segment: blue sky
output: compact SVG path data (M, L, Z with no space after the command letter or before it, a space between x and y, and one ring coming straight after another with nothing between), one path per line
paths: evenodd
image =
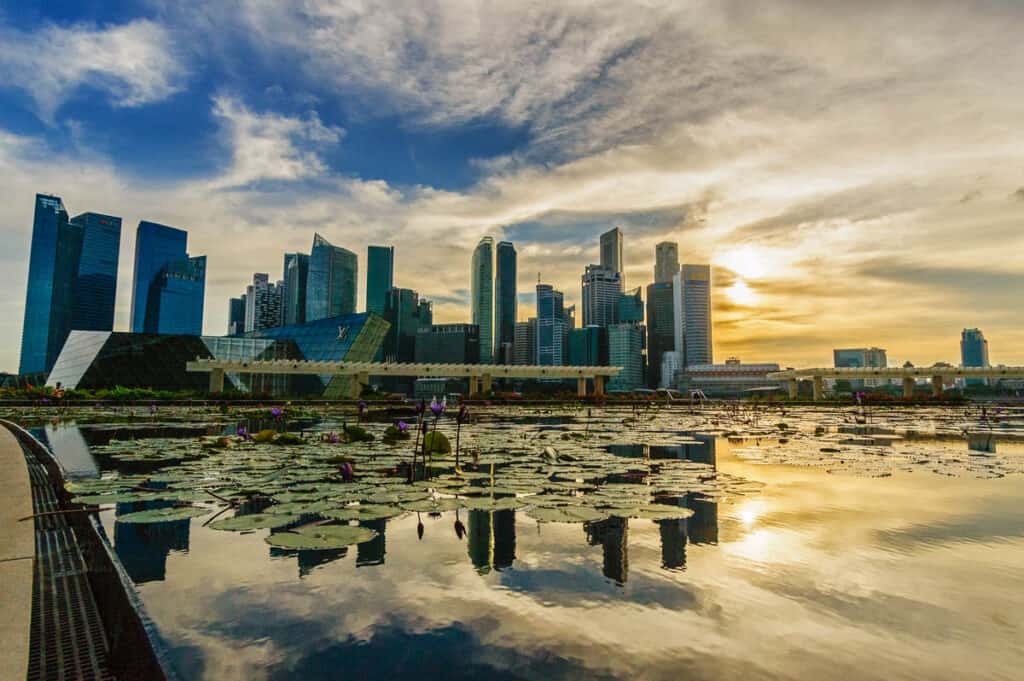
M191 252L209 255L206 332L223 333L228 301L260 270L280 277L282 252L308 249L314 230L362 255L370 242L396 245L397 282L436 300L439 321L465 320L470 251L484 234L515 241L520 255L520 318L530 315L537 273L578 303L580 272L597 257L597 235L615 225L624 229L629 286L650 283L656 242L677 240L683 261L713 263L719 284L715 291L717 355L794 364L827 363L834 345L885 345L893 357L919 361L955 360L962 326L985 328L996 361L1024 361L1024 331L1005 313L1023 272L1024 144L1018 131L1024 108L1017 81L1024 70L1024 6L1010 0L894 2L871 6L837 1L776 0L753 7L738 0L621 1L492 3L469 0L370 3L312 0L300 4L237 0L218 2L144 0L140 2L0 2L0 233L7 244L0 261L14 282L0 300L0 369L14 367L20 335L33 193L60 194L73 213L94 210L124 217L117 326L126 326L135 224L144 218L189 229Z

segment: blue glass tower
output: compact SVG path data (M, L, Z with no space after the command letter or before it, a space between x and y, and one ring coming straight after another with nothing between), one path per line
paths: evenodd
M36 199L19 372L25 374L48 372L52 367L71 329L96 330L112 330L120 235L120 218L87 213L70 220L61 199L55 196L37 195Z
M394 246L374 246L368 246L367 257L366 310L383 316L389 289L393 288L394 262Z
M355 313L356 305L358 268L357 256L346 249L334 246L317 233L314 238L310 256L306 292L306 322Z
M164 333L201 334L205 285L205 258L189 258L187 251L187 231L146 221L141 221L137 229L131 312L131 330L137 333Z
M565 318L563 308L563 296L562 292L554 290L552 286L544 284L538 284L536 288L537 322L536 340L537 344L537 364L545 366L560 366L564 364L566 339Z
M494 318L495 327L494 340L494 355L496 363L511 365L517 315L517 254L514 246L511 242L503 241L497 244L496 251L495 287L494 300L495 309Z
M286 253L284 257L284 269L283 274L284 290L282 295L283 321L285 325L303 324L306 319L307 286L310 256L302 253Z

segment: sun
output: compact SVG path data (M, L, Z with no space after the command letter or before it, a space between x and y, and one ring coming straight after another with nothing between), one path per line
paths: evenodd
M756 304L758 297L757 293L743 280L738 280L725 290L726 294L733 303L743 306L752 306Z

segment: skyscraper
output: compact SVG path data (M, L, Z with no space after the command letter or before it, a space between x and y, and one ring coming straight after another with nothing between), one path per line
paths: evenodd
M356 307L358 272L358 260L356 255L348 250L331 244L319 234L315 234L310 256L306 290L306 322L355 313Z
M582 286L583 326L607 326L616 322L618 300L623 288L622 281L620 273L603 266L591 264L587 266L582 277Z
M679 274L674 277L673 284L675 336L674 347L682 349L681 360L683 367L698 364L713 364L713 356L711 290L711 270L709 265L690 265L684 264Z
M620 373L611 379L608 384L608 388L612 390L632 390L644 386L644 358L643 354L644 338L644 330L643 325L631 323L621 323L612 325L607 328L608 340L608 366L622 367Z
M465 324L421 325L417 333L415 345L415 362L422 363L479 364L479 329L475 325Z
M960 345L961 349L961 367L981 367L986 368L990 366L989 360L988 343L980 329L976 328L969 329L965 328L962 332ZM965 381L966 385L983 385L988 383L987 379L979 378L970 378Z
M307 288L310 256L302 253L286 253L284 257L282 297L282 319L284 325L293 325L305 323Z
M608 364L608 350L607 331L605 327L590 326L579 329L569 330L569 366L602 366Z
M385 300L384 318L391 324L384 341L384 357L387 361L400 362L415 362L415 350L417 335L420 328L419 314L420 310L418 293L414 290L394 287L388 290Z
M232 336L241 334L245 332L246 302L246 294L242 294L240 298L230 298L229 303L228 328L227 335Z
M150 290L160 271L166 264L187 258L187 231L147 221L140 221L136 233L132 296L130 319L131 330L136 333L147 332L147 306L150 296Z
M644 321L644 307L640 286L627 292L619 294L617 302L615 318L617 323L627 323L642 324Z
M648 387L656 388L662 385L662 362L664 353L675 351L674 285L671 280L667 282L657 282L647 286L647 348L648 368L647 377Z
M149 288L145 313L145 333L201 335L202 331L205 291L206 256L196 256L170 262L159 269Z
M268 274L256 272L253 276L253 283L247 287L245 295L246 304L245 321L245 332L251 332L281 326L283 294L283 285L280 281L276 284L270 283Z
M525 322L517 322L515 326L515 332L512 363L519 366L537 364L536 352L537 346L537 318L531 318Z
M675 275L679 272L680 268L678 257L678 244L674 242L661 242L656 245L655 250L656 259L654 277L654 283L671 283Z
M513 244L503 240L496 245L495 291L495 313L494 356L496 363L506 364L511 363L511 350L514 344L515 326L517 315L517 254Z
M872 367L885 368L887 364L887 354L885 349L874 347L869 348L854 348L834 349L834 367L839 368L857 368ZM879 386L883 381L879 379L855 379L850 381L850 388L856 390L868 386Z
M485 235L475 249L472 258L471 285L471 299L472 323L480 327L480 363L485 364L493 363L494 331L494 289L493 238Z
M370 245L367 251L366 311L383 315L388 290L394 286L394 246L376 246Z
M52 367L71 329L92 330L112 330L113 322L121 223L120 218L87 212L70 220L60 198L55 196L36 195L20 364L20 373L48 372Z
M619 274L623 287L625 284L623 250L623 236L619 228L616 227L600 236L600 265L604 268Z
M537 318L536 345L537 349L536 356L537 364L545 366L559 366L563 365L566 353L565 320L563 306L564 297L562 292L554 290L551 285L537 283L536 292Z
M433 325L433 315L432 302L424 298L420 298L418 304L417 318L418 320L418 327L420 330L427 329L429 330Z

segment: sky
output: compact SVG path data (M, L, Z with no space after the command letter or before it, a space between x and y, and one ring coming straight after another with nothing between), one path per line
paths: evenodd
M5 283L0 299L0 370L17 370L35 192L59 194L72 215L91 210L124 218L115 329L127 329L135 227L142 218L189 230L189 252L208 255L205 333L225 333L228 298L239 295L256 271L280 278L284 251L308 251L315 231L359 254L362 280L368 243L396 246L396 283L434 301L437 322L467 321L471 252L481 236L513 240L519 253L520 319L530 317L537 276L579 303L582 268L598 259L598 234L617 225L624 231L627 286L651 283L656 242L677 241L682 262L712 264L715 356L801 367L831 365L833 347L884 346L892 363L959 362L959 331L979 326L988 338L992 363L1024 364L1024 86L1024 4L1016 0L861 0L731 0L472 2L468 0L143 2L0 0L0 261Z

